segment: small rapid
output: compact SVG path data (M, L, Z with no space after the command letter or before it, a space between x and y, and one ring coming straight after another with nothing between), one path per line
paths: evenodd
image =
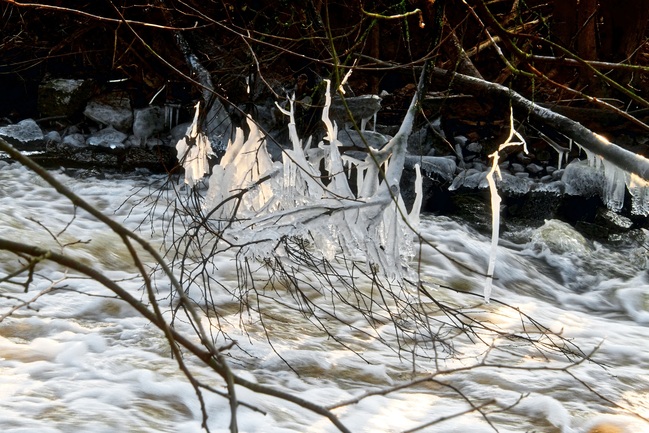
M430 424L419 432L505 432L582 433L597 422L606 421L636 432L649 431L649 329L649 286L646 241L613 247L586 240L568 225L552 220L539 228L504 234L498 248L492 302L486 305L481 298L491 241L462 222L444 217L423 216L421 220L422 243L413 266L434 299L500 331L477 333L484 341L459 333L453 337L452 320L429 300L423 299L441 336L447 331L452 347L439 346L439 356L412 361L383 343L406 344L394 340L391 322L371 323L343 305L335 307L346 323L317 317L328 325L330 335L313 326L313 317L282 307L296 301L277 287L257 299L259 307L277 319L267 324L237 302L227 289L239 284L233 255L226 253L214 259L215 276L224 290L212 292L210 301L220 314L215 341L226 342L225 335L237 342L228 355L234 371L251 380L291 392L310 401L327 406L356 399L368 391L377 393L334 411L353 432L400 432ZM202 414L195 390L179 370L163 335L137 312L94 281L46 262L38 265L27 293L19 278L6 278L20 268L22 262L6 251L0 254L0 350L0 426L4 432L195 432L201 430ZM34 174L16 164L1 164L0 169L0 236L67 253L124 285L137 299L145 299L137 270L118 236L64 199ZM165 243L164 206L153 206L149 195L162 185L163 178L152 176L79 177L57 170L56 177L75 192L158 247ZM239 406L239 431L272 433L337 431L328 420L284 401L238 388L239 400L262 411ZM560 353L540 350L550 338L520 315L527 315L588 355L589 359L572 362ZM228 432L229 402L215 393L203 392L211 432ZM224 391L220 377L188 356L185 362L199 381ZM314 301L333 302L327 294L304 290ZM162 283L156 287L160 300L170 299L170 288ZM506 336L528 332L537 345ZM400 391L385 390L416 379L423 380ZM191 325L178 321L177 330L191 334ZM215 327L215 321L204 318L205 327Z

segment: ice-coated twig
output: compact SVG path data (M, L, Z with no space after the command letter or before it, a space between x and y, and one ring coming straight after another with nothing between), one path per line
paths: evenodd
M493 152L490 156L492 159L492 166L486 177L489 187L491 199L492 223L492 236L490 248L486 281L484 291L484 298L487 303L490 301L493 283L493 279L495 268L497 251L497 247L499 239L500 211L501 198L498 193L494 176L496 173L501 180L501 175L499 167L499 152L507 147L512 146L522 145L525 153L528 153L526 143L522 136L515 130L514 125L513 110L510 108L510 129L508 137L499 147L497 151ZM512 141L515 136L520 141Z

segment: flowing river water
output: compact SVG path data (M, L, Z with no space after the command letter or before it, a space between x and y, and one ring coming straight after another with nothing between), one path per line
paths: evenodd
M647 273L647 250L642 241L609 248L586 240L565 224L551 220L539 229L527 228L502 236L498 254L492 303L484 304L479 296L485 277L469 272L461 263L480 270L486 268L490 239L449 218L423 217L421 234L436 247L421 246L419 274L435 299L456 307L502 333L482 341L459 335L453 342L454 355L414 361L340 323L330 323L335 335L353 342L354 354L277 302L267 305L279 319L265 329L252 314L249 318L225 290L211 298L221 312L220 329L239 343L230 353L233 370L244 377L282 389L321 405L330 405L444 370L431 380L388 393L382 392L333 411L353 432L401 432L419 427L426 432L523 432L556 433L585 432L596 423L608 422L627 432L649 432L649 279ZM201 432L202 413L194 389L179 370L162 333L96 282L45 262L37 267L27 293L17 277L0 283L0 431L17 433L108 432ZM37 176L16 164L0 164L0 237L64 252L95 268L142 298L140 278L120 238L87 214L75 208ZM69 176L60 171L54 174L67 186L118 222L138 231L155 245L162 245L164 231L156 224L165 208L150 208L146 200L156 177L105 178ZM241 432L336 432L330 421L282 400L238 389L238 398L266 413L240 406L238 419ZM536 334L520 313L526 314L591 356L586 360L568 359L555 352L543 353L522 341L503 337L507 332ZM230 414L227 399L209 392L203 392L211 432L228 432ZM238 282L232 257L225 254L217 258L215 277L223 288ZM187 364L199 380L223 390L222 379L187 356ZM16 271L19 265L14 255L0 251L0 279ZM348 323L359 319L341 306L339 311ZM190 325L178 322L179 331L191 333ZM159 285L159 297L166 297L170 288ZM22 301L32 301L28 306L14 310ZM389 341L390 323L382 331Z

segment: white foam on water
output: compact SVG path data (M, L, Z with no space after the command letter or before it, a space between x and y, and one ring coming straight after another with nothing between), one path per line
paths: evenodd
M195 392L169 355L169 347L160 332L107 291L88 279L70 279L64 282L71 291L54 291L36 300L32 309L22 309L0 323L0 424L3 432L200 432L201 414ZM495 300L505 300L588 351L597 348L592 358L606 364L606 369L588 361L572 368L572 372L604 396L649 418L649 332L647 324L649 283L644 265L628 260L629 251L617 251L582 242L573 231L551 221L544 228L529 232L525 243L504 240L499 247L499 261L494 274ZM304 318L269 301L264 304L285 321L273 322L275 353L254 315L241 315L230 294L214 290L214 300L223 315L222 329L239 343L231 352L232 369L248 378L292 392L314 402L329 405L397 384L412 377L413 364L371 338L372 334L393 339L389 322L374 328L351 311L339 306L339 314L357 329L330 322L335 332L363 356L345 350ZM619 421L624 414L558 370L478 368L436 377L478 402L494 397L498 408L506 408L528 393L512 410L488 415L500 432L581 432L605 413ZM496 303L486 305L479 303L491 240L448 218L421 217L422 234L455 262L426 245L421 247L421 277L438 301L470 308L475 316L505 330L521 331L520 315ZM446 418L421 431L492 432L492 428L475 412L453 417L468 410L467 402L445 385L430 382L398 392L373 396L334 411L353 432L398 432ZM16 165L0 167L0 236L41 244L44 248L61 248L42 227L60 231L71 220L72 208L34 176ZM327 420L276 398L259 395L238 387L238 398L268 412L267 416L244 407L239 408L240 431L272 433L337 431ZM65 233L91 242L70 247L70 252L118 279L134 296L142 297L139 280L128 281L135 271L111 234L81 211ZM57 176L86 199L100 204L108 212L143 196L144 190L130 198L134 186L145 186L150 179L75 179L58 172ZM417 362L416 375L477 364L486 346L461 337L454 341L460 357ZM27 294L16 286L0 283L0 316L16 303L5 296L28 300L66 274L58 267L46 264L37 271L33 288ZM555 355L541 361L536 351L512 340L507 347L527 354L524 358L499 350L496 359L506 365L533 367L562 361ZM229 408L226 399L204 391L211 432L228 432ZM233 258L224 254L215 262L220 282L229 287L237 282ZM127 205L112 216L123 222L134 228L146 215L146 208ZM220 378L188 356L188 365L200 380L224 391ZM11 256L1 251L0 277L16 268ZM647 431L647 424L626 414L627 428L635 432ZM162 232L145 225L158 244ZM189 331L189 324L177 323L179 331ZM160 298L166 297L168 288L160 287ZM431 315L431 320L449 320L441 315ZM457 261L479 271L472 274ZM444 289L438 283L454 287L458 292ZM278 357L288 360L299 376ZM587 275L588 286L580 282Z

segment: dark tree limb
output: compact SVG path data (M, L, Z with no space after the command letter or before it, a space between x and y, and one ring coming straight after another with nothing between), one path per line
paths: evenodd
M432 68L432 78L436 83L455 91L471 94L477 97L489 97L510 103L515 109L531 119L551 127L560 132L580 145L587 150L596 154L627 172L635 174L644 180L649 181L649 160L643 157L604 140L603 138L581 124L541 106L531 101L509 88L498 84L439 68Z

